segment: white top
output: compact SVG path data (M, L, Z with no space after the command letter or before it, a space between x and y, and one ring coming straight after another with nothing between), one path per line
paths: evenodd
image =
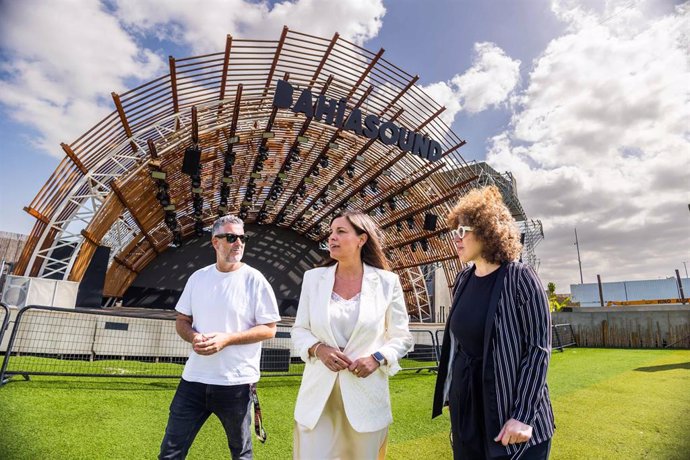
M333 333L338 347L345 348L354 330L358 318L360 305L360 293L349 299L344 299L334 291L332 291L329 307L329 311Z
M238 270L231 272L220 272L214 264L196 271L189 278L175 309L182 314L193 317L193 327L198 333L229 332L239 332L247 330L257 325L277 322L281 319L272 287L261 273L245 264ZM192 351L185 365L182 377L188 381L219 385L238 385L258 382L261 350L261 342L257 343L228 346L219 352L209 356L202 356Z

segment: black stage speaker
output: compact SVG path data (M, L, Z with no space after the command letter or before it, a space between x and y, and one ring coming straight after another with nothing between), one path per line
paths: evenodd
M423 225L424 230L431 231L435 231L437 223L438 217L437 215L429 213L426 213L424 219L424 227Z
M110 247L104 246L98 246L89 264L79 285L75 307L78 308L100 308L102 303L105 279L109 257Z
M191 176L195 176L200 174L200 170L201 148L190 147L185 150L181 172Z

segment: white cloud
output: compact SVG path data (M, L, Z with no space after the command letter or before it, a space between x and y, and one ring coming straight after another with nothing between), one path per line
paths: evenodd
M257 3L246 0L222 0L186 1L151 0L144 2L137 0L116 0L117 9L116 14L127 26L142 33L153 33L162 38L189 46L195 54L223 50L226 34L246 38L264 38L277 39L284 25L298 31L324 37L330 37L337 31L342 37L360 44L377 35L381 27L385 9L381 0L300 0L277 3L270 10L266 3Z
M0 17L0 36L7 58L1 63L3 73L7 75L0 82L0 101L12 118L37 130L40 137L31 141L41 148L59 156L64 155L59 148L60 141L69 142L112 110L112 103L107 98L109 92L123 90L127 78L149 78L161 72L164 68L162 60L150 51L139 49L136 43L120 26L117 20L96 1L41 2L29 0L20 2L5 2Z
M463 111L470 113L477 113L505 102L519 82L519 75L520 61L511 59L504 51L493 43L475 43L473 62L471 67L465 73L455 75L452 79L446 82L437 82L423 88L429 95L440 104L445 106L446 110L440 117L450 126L458 112Z
M39 136L31 141L41 149L59 157L63 156L59 142L70 142L113 110L110 92L118 92L167 72L166 58L141 45L143 41L152 37L172 41L190 48L193 54L222 51L227 33L240 37L277 39L284 24L303 32L329 37L337 30L343 37L359 44L379 33L385 11L381 0L301 0L278 3L271 8L264 2L259 3L242 0L173 1L151 0L146 2L122 0L116 1L112 8L97 0L67 0L56 2L26 0L21 2L3 2L0 7L0 35L3 57L0 63L0 103L9 117L36 130Z
M617 278L639 279L646 277L670 276L690 254L690 223L688 209L690 198L690 118L689 9L687 4L668 14L649 14L653 9L648 3L624 4L609 1L606 11L595 13L573 2L566 4L559 2L553 5L558 17L568 21L568 33L553 40L534 64L525 90L516 98L518 102L509 130L494 137L486 160L497 169L512 171L517 180L521 200L529 215L543 220L546 238L537 250L542 262L540 272L543 279L556 281L560 292L578 280L573 228L578 226L586 281L595 281L595 275L615 273Z

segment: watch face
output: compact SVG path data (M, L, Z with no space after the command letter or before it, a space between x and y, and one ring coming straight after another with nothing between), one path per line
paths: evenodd
M383 362L385 359L383 355L379 352L375 352L373 355L374 358L379 362Z

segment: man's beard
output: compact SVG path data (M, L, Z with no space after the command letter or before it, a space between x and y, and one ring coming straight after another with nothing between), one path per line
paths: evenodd
M241 252L237 255L230 253L229 253L224 256L224 261L227 263L235 263L240 262L243 256L243 252Z

